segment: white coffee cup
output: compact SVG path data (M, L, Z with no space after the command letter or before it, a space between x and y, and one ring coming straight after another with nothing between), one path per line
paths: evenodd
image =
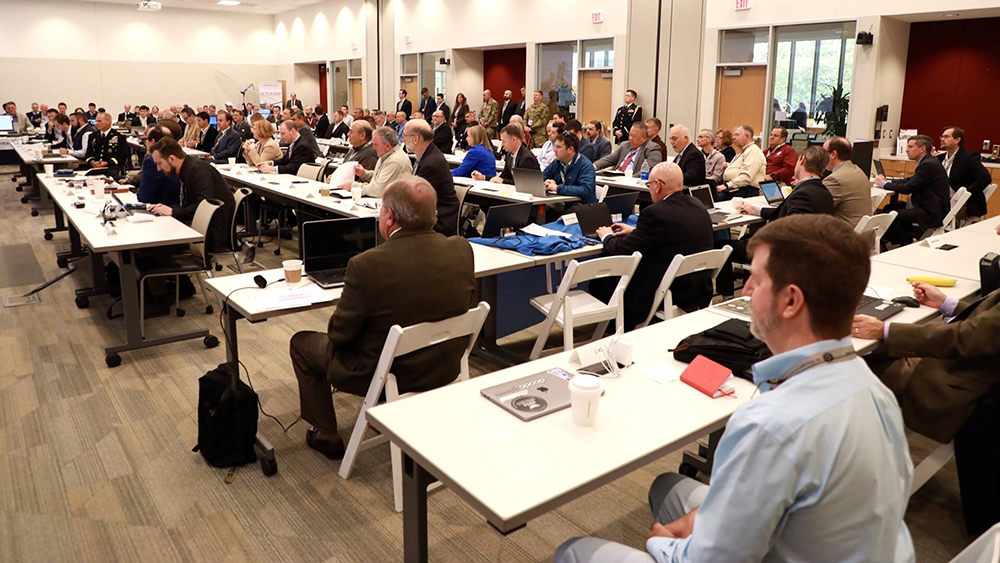
M292 260L286 260L282 262L286 284L298 284L301 280L303 262L300 260L294 259Z
M734 210L739 211L739 209L744 200L744 198L740 197L734 197L731 199L733 206Z
M360 202L363 192L362 188L358 187L351 187L351 193L354 203Z
M236 157L229 157L228 160L228 162L230 166L234 166L236 163Z
M43 165L46 177L52 177L54 172L54 165L52 164L46 164L44 165Z
M571 397L571 407L574 424L582 426L593 426L596 421L599 400L603 391L603 385L599 378L590 375L578 374L570 381L569 386Z

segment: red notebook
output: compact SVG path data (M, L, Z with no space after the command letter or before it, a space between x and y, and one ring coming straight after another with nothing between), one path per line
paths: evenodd
M680 380L707 395L714 398L725 395L719 389L732 373L730 369L715 362L702 355L697 355L680 376Z

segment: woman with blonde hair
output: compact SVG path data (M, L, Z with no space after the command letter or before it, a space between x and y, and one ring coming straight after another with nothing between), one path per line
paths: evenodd
M275 131L273 124L263 118L253 121L251 128L255 141L251 140L247 140L244 144L244 156L248 165L255 166L261 162L272 161L281 158L282 154L279 145L273 138Z
M479 125L475 125L468 128L469 150L465 155L460 166L452 171L454 177L471 177L472 171L478 171L485 176L493 176L497 174L496 161L485 127Z

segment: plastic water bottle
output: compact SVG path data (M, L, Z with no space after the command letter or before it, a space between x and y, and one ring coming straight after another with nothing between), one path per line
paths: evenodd
M649 175L649 167L648 162L644 161L644 162L641 168L641 180L645 182L646 181L648 181Z

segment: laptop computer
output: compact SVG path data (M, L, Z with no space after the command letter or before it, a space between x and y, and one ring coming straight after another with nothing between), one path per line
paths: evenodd
M258 113L264 117L265 119L269 117L271 113L271 110L267 109L261 109L257 110L257 114Z
M604 197L603 203L607 206L613 221L621 222L627 219L633 212L639 193L637 192L627 193Z
M863 295L856 310L857 314L867 315L878 319L884 321L902 311L906 307L903 305L884 300L874 296Z
M875 160L871 161L874 166L877 174L882 176L889 180L896 180L901 179L897 177L887 176L885 173L884 168L880 160Z
M595 203L597 204L578 205L573 208L575 212L579 226L584 237L599 240L596 230L600 227L610 227L613 223L610 212L607 205L603 203Z
M217 116L213 116L215 115L209 117L209 124L212 126L217 126Z
M714 199L711 186L705 183L704 185L689 187L690 195L704 205L709 214L713 224L717 224L723 221L728 217L727 213L714 207Z
M13 116L9 115L0 115L0 132L12 132L14 129Z
M351 218L309 221L302 224L302 241L303 247L302 256L305 274L321 287L326 288L340 287L343 283L348 262L352 257L376 246L377 236L377 218Z
M540 170L521 169L515 168L512 171L515 184L515 190L520 193L528 193L535 197L547 197L545 190L543 176Z
M482 236L486 238L498 237L502 235L505 228L520 229L528 225L529 221L529 217L533 206L529 203L512 203L514 204L497 205L491 206L487 211L485 223L483 230Z
M784 199L784 195L781 189L776 182L760 182L760 188L768 204L774 205L775 204L780 204Z
M546 371L524 377L499 385L482 389L481 395L523 421L529 421L569 407L571 399L568 386L572 376L561 368L553 368Z

